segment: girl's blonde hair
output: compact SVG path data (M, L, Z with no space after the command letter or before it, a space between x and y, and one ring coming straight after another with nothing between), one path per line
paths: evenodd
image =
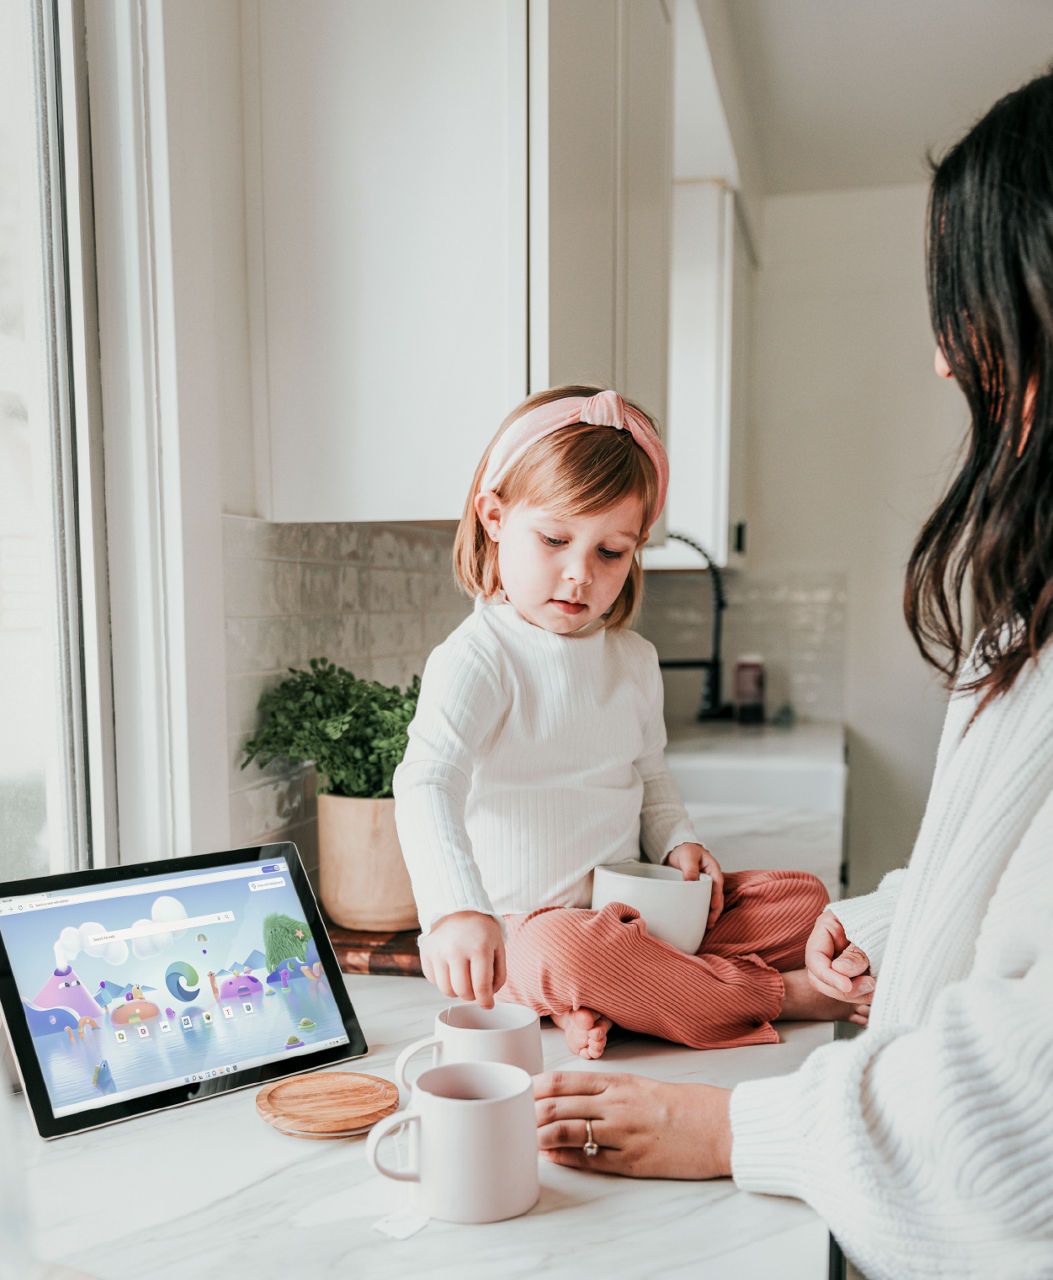
M644 520L640 532L641 544L648 526L647 514L655 509L660 485L654 464L627 431L578 423L559 429L535 442L501 479L494 493L509 507L521 502L542 503L567 516L590 515L605 510L631 495L641 498ZM455 574L461 586L471 595L493 596L501 590L497 545L480 522L475 506L492 448L512 423L535 407L570 397L593 397L602 388L570 384L539 392L527 398L508 415L491 441L477 466L456 534L453 557ZM637 546L624 587L604 620L604 626L613 630L622 628L634 618L642 596L643 574ZM655 428L654 419L641 410Z

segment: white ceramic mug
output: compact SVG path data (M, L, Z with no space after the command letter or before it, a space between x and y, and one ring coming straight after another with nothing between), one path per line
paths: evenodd
M651 934L690 954L697 952L705 933L712 891L712 878L703 873L698 881L685 881L678 868L644 862L628 862L595 867L591 907L598 909L612 902L620 902L638 910Z
M532 1076L543 1070L543 1062L539 1015L530 1008L518 1004L499 1003L489 1010L468 1003L450 1006L436 1016L434 1033L408 1046L397 1058L395 1070L396 1080L402 1089L408 1089L407 1067L413 1057L431 1048L433 1066L455 1062L500 1062L519 1067Z
M457 1223L489 1223L524 1214L535 1204L539 1196L538 1149L532 1080L523 1069L503 1063L452 1063L428 1069L414 1082L410 1106L374 1124L367 1141L366 1156L382 1176L416 1185L416 1209L429 1217ZM380 1160L380 1147L385 1137L404 1126L411 1130L410 1169L393 1169Z

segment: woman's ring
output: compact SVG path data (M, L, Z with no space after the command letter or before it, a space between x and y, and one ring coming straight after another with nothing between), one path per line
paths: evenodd
M598 1153L599 1147L594 1138L591 1120L586 1119L585 1123L586 1131L586 1140L582 1148L583 1151L587 1157L595 1157Z

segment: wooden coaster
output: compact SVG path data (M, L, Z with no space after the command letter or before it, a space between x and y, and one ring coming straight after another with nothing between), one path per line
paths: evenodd
M309 1073L274 1082L261 1089L256 1096L256 1108L259 1115L282 1132L290 1135L320 1140L342 1138L365 1132L380 1119L394 1112L398 1108L399 1094L397 1086L391 1082L371 1075L343 1072L328 1072L316 1074Z

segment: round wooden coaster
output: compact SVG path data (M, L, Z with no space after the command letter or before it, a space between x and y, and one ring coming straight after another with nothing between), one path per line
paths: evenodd
M342 1138L366 1131L377 1121L398 1108L399 1094L397 1086L389 1081L369 1075L344 1072L327 1072L318 1074L309 1073L274 1082L261 1089L256 1096L256 1108L259 1115L282 1132L295 1136L316 1139Z

